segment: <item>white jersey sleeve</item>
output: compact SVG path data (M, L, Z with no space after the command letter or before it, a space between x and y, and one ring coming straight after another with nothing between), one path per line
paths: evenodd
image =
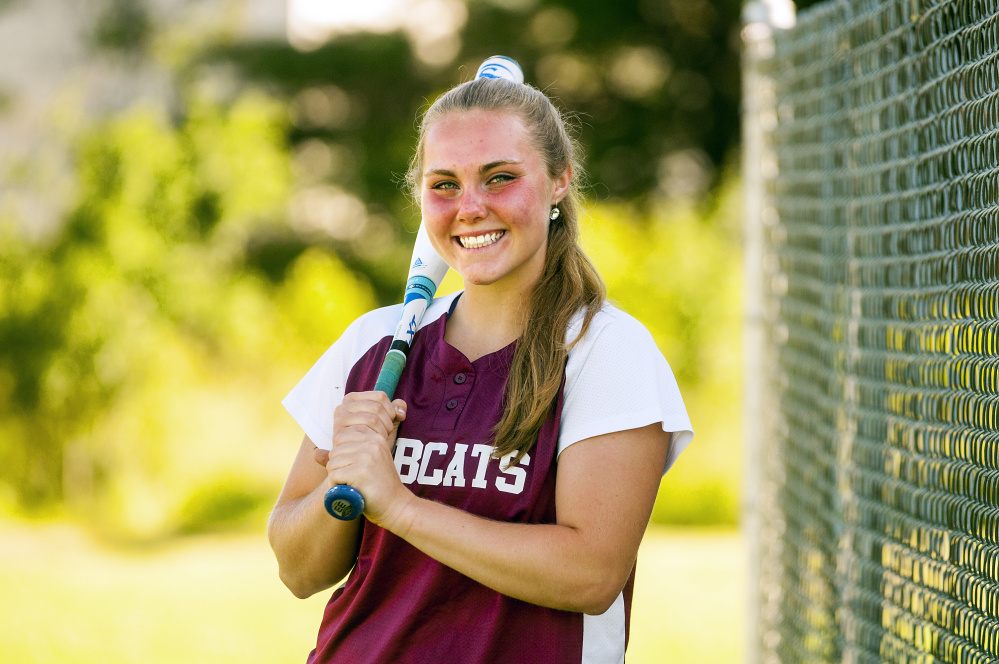
M393 337L402 309L400 304L378 309L367 313L355 320L322 356L285 398L281 403L316 446L328 450L332 448L333 423L333 412L342 401L347 380L354 365L369 349L387 336ZM420 325L421 329L447 311L457 294L452 294L434 300L428 308Z
M663 473L668 470L693 437L693 430L673 373L648 330L636 319L606 303L594 317L585 336L571 348L567 364L558 449L559 454L572 444L591 437L661 423L664 431L671 432L671 448ZM567 338L571 341L578 335L581 321L580 316L570 327Z

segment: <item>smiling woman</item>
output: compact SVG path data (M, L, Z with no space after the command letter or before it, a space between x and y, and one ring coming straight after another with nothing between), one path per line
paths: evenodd
M351 573L329 602L310 663L457 662L479 664L495 661L606 664L622 662L627 641L636 557L662 475L691 440L692 429L671 371L646 329L635 319L606 303L603 282L578 245L575 147L556 108L544 94L527 84L481 77L448 91L427 110L408 179L421 205L425 229L439 254L465 280L466 290L433 301L416 333L394 401L371 389L399 317L399 306L373 311L354 323L284 400L306 434L271 519L269 533L283 580L297 596L310 596ZM347 484L365 495L364 519L345 522L328 518L321 500L328 487Z

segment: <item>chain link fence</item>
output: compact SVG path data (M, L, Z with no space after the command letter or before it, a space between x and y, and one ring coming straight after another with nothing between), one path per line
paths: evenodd
M825 2L799 14L794 28L774 29L760 20L745 27L747 237L748 345L756 364L749 367L749 438L756 463L749 484L755 561L753 659L760 662L949 662L967 664L999 661L999 0L849 0Z

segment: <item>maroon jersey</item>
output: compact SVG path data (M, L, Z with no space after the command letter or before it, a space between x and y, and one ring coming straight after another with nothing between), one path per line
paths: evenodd
M343 586L335 591L326 608L316 646L309 663L390 664L465 664L502 662L568 664L599 664L623 661L634 573L615 605L603 616L590 616L533 605L498 593L434 560L386 530L365 521L357 563ZM407 401L407 418L400 426L394 460L401 479L415 494L493 520L526 523L555 523L555 487L557 454L567 443L559 440L562 428L587 430L587 426L565 427L562 421L567 380L531 451L512 467L509 458L493 459L490 432L501 415L504 389L514 349L512 345L471 362L443 339L447 315L456 297L435 301L416 337L395 396ZM354 324L285 400L286 406L314 442L328 449L332 430L332 410L344 393L371 390L393 334L397 307L373 312ZM681 432L680 448L692 435L685 411L678 421L673 415L641 414L639 426L662 420L667 431ZM576 371L566 378L576 384L586 371ZM676 403L678 392L665 401Z

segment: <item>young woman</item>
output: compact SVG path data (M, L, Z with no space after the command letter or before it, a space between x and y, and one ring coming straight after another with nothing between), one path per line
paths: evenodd
M623 661L637 552L663 475L693 435L674 377L648 332L635 319L605 303L604 284L578 245L578 205L573 176L578 171L572 141L557 110L543 93L527 85L483 77L456 87L437 100L425 115L409 177L434 248L465 280L463 292L434 300L416 337L394 401L371 390L398 320L398 306L374 311L356 320L283 401L306 434L268 526L283 582L299 597L311 596L349 575L328 603L310 662L379 663L598 663ZM366 500L364 518L349 522L331 518L323 507L323 492L337 483L357 487Z

